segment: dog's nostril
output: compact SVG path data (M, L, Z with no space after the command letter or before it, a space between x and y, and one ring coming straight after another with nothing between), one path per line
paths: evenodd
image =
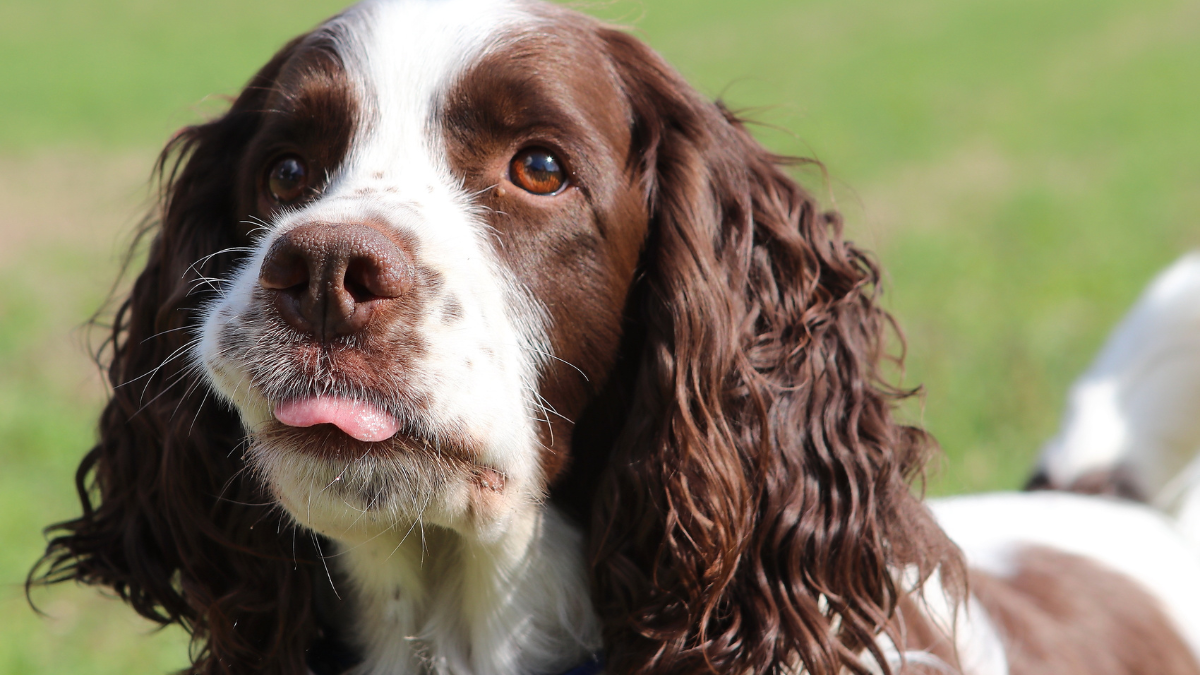
M268 255L261 268L259 280L263 287L271 290L292 291L302 292L308 285L310 278L310 271L308 262L302 256L290 251L273 251L277 255Z
M347 277L344 285L346 290L351 296L355 302L360 304L379 298L374 294L365 286L354 281Z
M361 303L372 300L398 297L404 290L405 284L399 273L407 268L402 261L394 259L395 255L367 256L352 258L347 265L343 281L344 288L349 292L356 302Z
M379 298L361 278L361 275L355 274L353 267L347 270L344 280L344 287L356 303L364 303Z

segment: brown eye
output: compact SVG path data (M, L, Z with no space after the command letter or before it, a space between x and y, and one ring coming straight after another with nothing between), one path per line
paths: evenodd
M518 153L510 162L510 181L531 193L539 195L551 195L560 191L567 182L566 174L554 155L544 148L528 148Z
M286 156L276 161L268 173L268 188L272 196L278 203L285 204L293 202L300 198L308 186L308 174L306 164L297 156Z

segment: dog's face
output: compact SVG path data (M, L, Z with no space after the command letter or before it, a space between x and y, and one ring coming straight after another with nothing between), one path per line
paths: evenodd
M285 49L260 75L269 89L262 118L238 159L236 199L249 252L244 264L206 309L196 354L213 389L236 407L251 438L248 457L282 505L300 522L335 538L355 539L419 520L482 536L503 531L509 513L537 501L568 458L571 425L616 359L624 305L648 225L644 191L631 160L630 104L600 39L570 14L504 3L459 0L452 2L382 2L360 5Z

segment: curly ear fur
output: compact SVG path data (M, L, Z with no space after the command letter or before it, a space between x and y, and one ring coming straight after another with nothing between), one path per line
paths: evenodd
M644 278L630 303L630 322L642 332L623 395L630 408L596 498L592 518L593 595L604 622L608 664L614 674L792 673L800 663L810 675L869 672L859 654L890 671L874 639L892 616L901 593L896 574L912 566L923 580L942 564L952 580L961 564L956 551L909 488L933 445L926 433L892 420L894 402L910 394L884 384L879 371L891 318L877 304L879 271L865 253L842 239L840 217L824 212L780 167L786 162L762 149L732 115L702 99L650 50L623 32L604 34L634 106L634 155L652 210L651 233L642 264Z
M236 415L202 395L206 388L188 358L208 280L226 278L238 261L235 205L234 166L258 126L267 92L297 41L284 48L252 81L221 119L182 130L163 151L157 168L163 184L160 224L150 223L143 234L153 235L146 264L116 315L106 345L110 355L107 375L114 391L101 416L98 443L85 457L75 477L84 515L48 528L54 536L29 583L52 583L71 579L110 587L142 615L161 624L179 623L193 637L193 673L305 673L303 654L317 631L312 612L313 541L307 535L289 536L279 528L291 528L254 480L242 472L242 430Z

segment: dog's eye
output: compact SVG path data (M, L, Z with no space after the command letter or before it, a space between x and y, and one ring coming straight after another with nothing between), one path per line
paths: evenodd
M559 161L547 149L534 147L523 150L514 157L510 164L510 180L516 185L531 193L539 195L550 195L558 193L566 185L567 177Z
M268 174L268 188L272 196L278 203L285 204L293 202L302 196L308 184L308 174L306 164L298 157L293 155L278 159L272 166Z

